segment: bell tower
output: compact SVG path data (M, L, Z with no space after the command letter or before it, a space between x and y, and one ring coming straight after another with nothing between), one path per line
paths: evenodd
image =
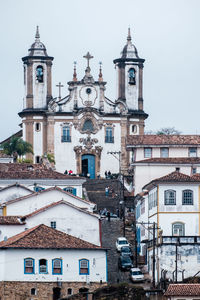
M124 47L121 54L121 58L115 59L114 62L116 68L117 82L117 100L120 100L126 103L127 107L129 111L139 111L137 110L143 111L143 64L145 60L141 58L139 58L138 53L136 47L132 43L131 39L130 28L128 30L127 43Z
M29 50L28 56L23 57L22 60L24 64L24 81L25 93L24 97L23 110L32 110L36 109L45 110L47 109L47 105L49 101L52 97L52 93L51 72L52 62L54 58L47 55L46 49L44 45L40 40L39 29L37 25L37 27L35 38L35 42L31 46Z

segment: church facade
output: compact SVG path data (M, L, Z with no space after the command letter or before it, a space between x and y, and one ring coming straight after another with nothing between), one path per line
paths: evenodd
M23 139L32 144L33 146L34 155L28 153L27 157L33 159L33 163L39 163L44 154L54 154L56 170L62 172L71 170L76 174L81 174L85 175L90 174L90 178L94 178L98 175L103 176L105 171L109 170L113 173L126 172L129 164L129 158L126 149L126 137L129 135L135 135L144 134L144 124L145 120L148 116L143 109L143 69L144 59L139 58L136 47L132 44L130 30L128 32L127 42L123 49L120 58L114 60L117 76L117 99L108 99L105 94L106 87L106 83L103 78L100 64L99 75L96 80L93 78L90 66L90 60L94 57L88 52L84 57L87 62L84 78L77 79L76 68L74 64L73 80L68 82L68 86L69 94L64 97L53 98L52 93L52 80L51 73L53 57L48 56L45 46L40 40L39 30L37 29L34 42L29 50L28 55L22 58L24 65L24 83L25 91L23 109L19 114L22 119ZM116 159L120 160L119 164Z

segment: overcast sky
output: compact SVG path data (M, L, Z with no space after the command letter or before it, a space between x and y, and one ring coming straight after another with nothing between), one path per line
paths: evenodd
M106 96L115 101L116 95L116 79L113 59L119 58L123 47L126 43L127 31L130 25L133 42L137 48L140 57L145 59L144 70L144 111L150 115L146 122L146 131L154 130L164 127L174 127L185 134L200 134L200 38L200 0L78 0L74 1L66 0L0 0L0 34L1 38L0 49L0 58L1 62L0 75L1 108L0 113L0 141L6 138L19 130L20 119L17 114L22 108L24 92L23 87L23 66L21 58L27 55L29 49L34 40L36 25L39 25L41 40L45 45L49 56L54 56L52 72L53 78L53 97L58 96L58 91L55 86L60 80L64 85L62 96L68 94L67 83L72 79L73 69L73 62L77 60L77 67L78 79L83 79L86 62L83 56L89 50L94 57L91 63L92 74L97 79L100 60L103 64L103 78L107 83Z

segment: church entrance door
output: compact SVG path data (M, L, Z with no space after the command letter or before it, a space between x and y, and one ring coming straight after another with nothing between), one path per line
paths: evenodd
M82 155L82 174L85 176L87 176L88 172L90 174L90 178L93 179L95 178L95 156L93 155L87 154L89 155Z

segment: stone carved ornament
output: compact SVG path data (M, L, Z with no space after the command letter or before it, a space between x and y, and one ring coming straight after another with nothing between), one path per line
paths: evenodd
M93 140L90 136L90 134L87 134L89 135L85 138L80 138L79 141L80 143L84 143L83 144L87 150L93 149L92 148L95 143L98 143L98 139L94 138Z
M93 113L89 112L85 112L83 116L80 120L76 119L75 123L74 121L74 126L79 132L83 134L85 133L92 134L90 133L95 134L101 129L103 124L95 118ZM93 130L91 131L87 130L83 130L83 126L86 120L91 120L91 121L93 125Z

